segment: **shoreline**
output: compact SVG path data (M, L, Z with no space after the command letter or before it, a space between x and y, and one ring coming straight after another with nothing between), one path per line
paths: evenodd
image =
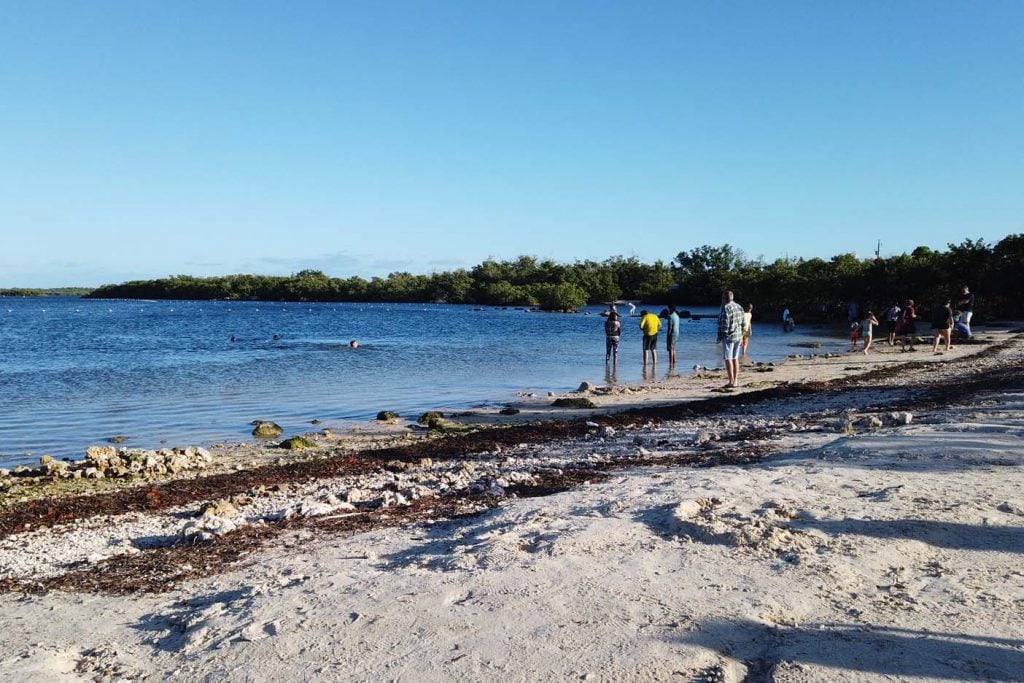
M181 478L206 477L328 458L339 453L357 455L417 448L421 442L494 429L569 422L596 417L609 417L617 413L734 396L805 382L828 383L909 363L943 363L971 356L1014 335L1013 330L981 329L972 343L955 347L948 358L921 348L916 354L903 353L881 342L870 354L819 352L814 348L771 362L742 361L739 390L723 392L724 369L703 367L671 376L630 383L597 385L584 380L589 389L556 393L519 392L515 400L493 403L492 407L452 411L443 406L428 409L423 415L436 412L444 417L431 427L418 423L417 416L402 416L397 419L346 421L344 431L332 427L316 428L300 433L283 433L280 437L152 449L102 443L87 448L122 453L122 457L158 454L154 461L162 463L188 452L193 465L171 473L167 467L129 472L91 479L83 475L93 464L102 469L105 462L63 459L81 479L53 475L54 465L12 465L0 469L0 511L12 502L54 495L85 495L141 486L152 486ZM313 446L290 451L278 445L288 437L303 437ZM557 399L585 399L597 404L592 408L552 406ZM501 413L510 407L516 414Z
M228 335L212 337L219 316L200 315L202 337L179 348L172 335L163 335L157 345L172 363L167 373L153 369L162 364L125 356L126 369L105 380L104 362L75 378L83 383L79 391L70 386L61 397L50 392L63 379L48 372L33 373L30 358L16 355L13 391L7 398L11 418L0 431L2 469L35 464L44 453L59 459L80 458L89 445L106 445L111 438L124 436L130 448L153 449L179 445L239 444L251 441L249 424L254 418L278 422L292 435L312 431L315 418L338 433L374 427L368 420L381 410L395 410L412 418L427 410L467 413L479 405L498 408L518 400L517 390L546 394L574 390L582 380L607 384L602 358L603 340L594 337L597 315L566 322L572 334L563 352L521 352L494 363L475 354L471 368L480 368L480 377L444 363L423 363L390 341L379 347L366 343L368 358L335 352L331 328L323 322L344 314L314 315L315 333L290 339L286 325L298 326L309 315L305 308L230 315L248 341L242 345L227 344ZM106 318L131 326L140 315L166 326L184 312L122 309L80 316L71 305L46 314L64 316L52 324L61 327L91 325L92 335L103 343ZM679 371L688 376L693 362L714 366L717 362L713 321L683 328L690 359ZM787 346L787 342L810 341L829 330L814 329L797 339L765 327L755 343L756 359L771 362L800 349ZM522 325L523 317L490 311L475 324L473 313L444 319L496 329L504 325ZM53 349L55 368L90 366L89 350L75 347L65 356ZM638 347L635 361L632 352L623 356L618 375L621 384L642 381ZM224 384L235 364L258 377L271 378ZM194 372L181 370L198 361L213 364L213 376L196 381ZM391 379L376 384L366 368L395 369ZM526 323L532 334L560 334L545 324ZM284 325L287 339L274 345L269 334ZM133 353L130 346L108 339L117 353ZM826 348L838 349L842 340L821 338ZM347 385L346 368L352 364L360 369ZM117 387L131 385L137 401ZM659 381L668 369L664 362L658 368ZM419 307L411 306L412 315L427 315ZM21 315L21 325L37 317ZM640 346L638 337L623 342ZM256 339L256 327L268 338ZM262 372L264 358L271 364Z
M57 673L92 678L109 669L131 679L175 670L190 677L239 679L238 656L278 679L302 678L310 662L323 660L327 677L558 679L588 675L626 680L664 680L679 671L689 678L737 681L759 671L776 681L873 680L876 675L915 676L929 662L924 678L1009 680L1022 669L1024 574L1014 569L1024 548L1024 452L1018 439L1024 424L1024 335L1005 332L991 344L965 347L945 356L896 353L854 364L850 356L780 365L767 374L773 385L718 395L707 378L680 380L679 385L609 396L602 412L564 410L555 421L508 424L373 450L335 450L332 455L128 487L87 496L49 498L0 506L0 609L20 626L0 633L0 647L16 655L0 663L0 671L23 680L52 680ZM509 637L538 645L511 659L503 645ZM406 671L391 650L419 647L414 666ZM277 656L301 646L334 655ZM114 610L121 618L98 624L96 615ZM51 608L62 611L60 623L43 617ZM889 642L886 658L867 657Z

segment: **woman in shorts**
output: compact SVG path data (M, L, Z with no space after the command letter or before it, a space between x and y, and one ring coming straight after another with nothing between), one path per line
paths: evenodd
M950 301L946 301L942 307L937 308L932 317L933 353L938 353L938 345L941 339L945 341L945 351L951 350L951 332L953 325L953 318Z

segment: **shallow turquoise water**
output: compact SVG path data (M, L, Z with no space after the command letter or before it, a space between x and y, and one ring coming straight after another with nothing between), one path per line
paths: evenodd
M412 416L431 408L463 409L483 403L495 405L513 399L517 391L566 391L583 381L606 382L601 308L571 315L449 305L145 301L108 301L71 298L2 298L0 306L0 465L35 461L41 454L79 457L86 447L116 434L129 435L128 445L144 447L247 439L253 418L281 423L288 433L306 431L315 417L328 425L370 419L383 408ZM693 365L719 366L715 320L682 321L678 372L690 372ZM777 324L756 324L751 358L773 361L797 350L789 344L810 339L799 332L785 336ZM616 381L633 382L642 380L638 320L626 318ZM669 371L663 351L658 377ZM360 349L348 349L348 340L359 339ZM714 309L690 309L697 313L714 313Z

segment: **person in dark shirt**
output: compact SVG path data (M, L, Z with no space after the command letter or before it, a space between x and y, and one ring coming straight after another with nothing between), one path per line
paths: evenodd
M907 351L909 345L909 351L916 351L915 345L917 338L916 321L917 315L913 299L908 299L900 314L900 319L898 324L896 333L901 341L901 351Z
M932 318L933 352L937 354L939 341L944 339L946 352L951 350L951 331L953 324L953 318L950 300L946 301L943 306L936 308Z

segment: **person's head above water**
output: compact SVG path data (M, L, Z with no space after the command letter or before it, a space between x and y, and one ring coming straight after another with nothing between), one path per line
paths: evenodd
M355 340L351 340L349 343L349 347L354 349L359 347L359 343Z

